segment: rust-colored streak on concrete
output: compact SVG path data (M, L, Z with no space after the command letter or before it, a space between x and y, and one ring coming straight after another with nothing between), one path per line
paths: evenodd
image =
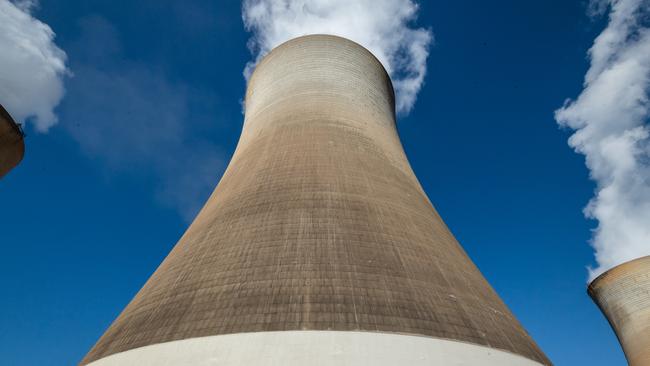
M24 146L23 135L17 124L14 121L1 104L0 107L0 179L20 163L24 155Z
M395 127L393 90L389 78L379 62L364 48L347 40L330 36L311 36L295 39L277 48L260 63L250 81L246 101L246 116L241 139L226 173L198 216L166 259L85 358L82 364L119 352L161 342L221 334L286 330L357 330L373 332L395 332L452 339L505 350L545 364L551 364L479 272L433 208L412 171L404 153Z
M630 366L650 366L650 255L618 266L606 272L594 280L589 286L588 290L589 294L602 311L610 323L620 342Z

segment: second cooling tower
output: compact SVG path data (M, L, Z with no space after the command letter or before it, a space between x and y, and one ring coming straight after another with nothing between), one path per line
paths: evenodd
M178 365L460 365L527 366L551 364L474 265L434 209L410 167L397 134L394 111L395 103L391 80L379 61L362 46L338 37L317 35L298 38L277 47L260 63L250 79L246 99L246 114L241 138L226 172L204 207L173 250L81 363L96 366L136 365L143 366Z
M16 123L2 105L0 105L0 179L20 163L24 155L25 147L23 139L24 135L18 124Z
M613 268L597 277L588 287L589 294L605 315L616 334L622 346L630 366L650 366L650 255L625 263Z

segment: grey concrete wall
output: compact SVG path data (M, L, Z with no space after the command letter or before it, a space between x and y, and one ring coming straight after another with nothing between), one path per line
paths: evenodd
M198 216L163 263L85 358L83 364L130 349L175 340L247 332L313 330L358 331L409 334L460 341L500 349L545 364L551 364L499 298L451 234L422 189L405 156L395 127L393 91L390 80L380 63L364 48L348 40L330 36L307 36L290 41L276 48L259 64L250 81L246 99L246 115L241 139L225 174Z
M541 364L521 356L483 346L438 338L389 333L344 331L308 331L275 331L229 334L192 338L150 345L114 354L93 362L88 366L479 366L541 366Z
M597 304L604 314L618 337L630 366L650 366L650 255L618 266L602 274L589 285L588 291L593 300Z

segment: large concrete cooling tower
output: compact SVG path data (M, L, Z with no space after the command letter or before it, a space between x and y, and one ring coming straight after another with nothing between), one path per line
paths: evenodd
M20 163L24 155L24 148L23 134L19 126L14 121L7 111L0 104L0 179Z
M623 264L611 269L598 277L589 285L588 290L589 294L605 315L616 334L623 348L626 357L630 366L650 366L650 255Z
M527 365L550 364L465 253L432 206L409 165L396 132L393 89L388 74L374 56L363 47L342 38L320 35L297 38L274 49L258 66L250 80L246 98L246 115L240 142L221 181L193 223L154 274L81 362L97 366L132 365L146 366L177 365Z

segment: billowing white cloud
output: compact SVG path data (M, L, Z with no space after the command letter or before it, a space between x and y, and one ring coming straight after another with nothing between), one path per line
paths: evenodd
M299 36L310 34L329 34L341 36L352 40L366 47L380 60L392 77L396 94L396 106L398 113L408 113L412 108L424 81L429 46L433 38L430 30L412 27L418 12L418 5L411 0L244 0L242 12L245 28L253 33L249 46L256 55L256 60L248 64L245 73L247 78L258 61L273 48L286 41Z
M53 109L59 104L63 97L64 91L63 79L66 73L66 55L54 42L55 34L49 26L32 17L30 11L37 3L32 0L13 1L0 0L0 102L12 115L18 122L31 121L39 132L45 132L58 121Z
M11 0L11 1L14 5L20 9L25 12L31 12L31 10L39 5L38 1L36 0Z
M650 0L598 0L591 3L591 8L595 13L610 10L608 26L596 39L589 52L591 66L585 77L584 90L575 101L568 100L556 113L557 122L576 131L568 142L576 151L584 155L592 177L597 183L596 195L584 210L586 216L598 220L598 225L593 234L592 244L594 248L598 267L590 270L590 281L606 270L630 260L650 254L650 129L649 125L650 109L650 30L647 23L650 12Z

